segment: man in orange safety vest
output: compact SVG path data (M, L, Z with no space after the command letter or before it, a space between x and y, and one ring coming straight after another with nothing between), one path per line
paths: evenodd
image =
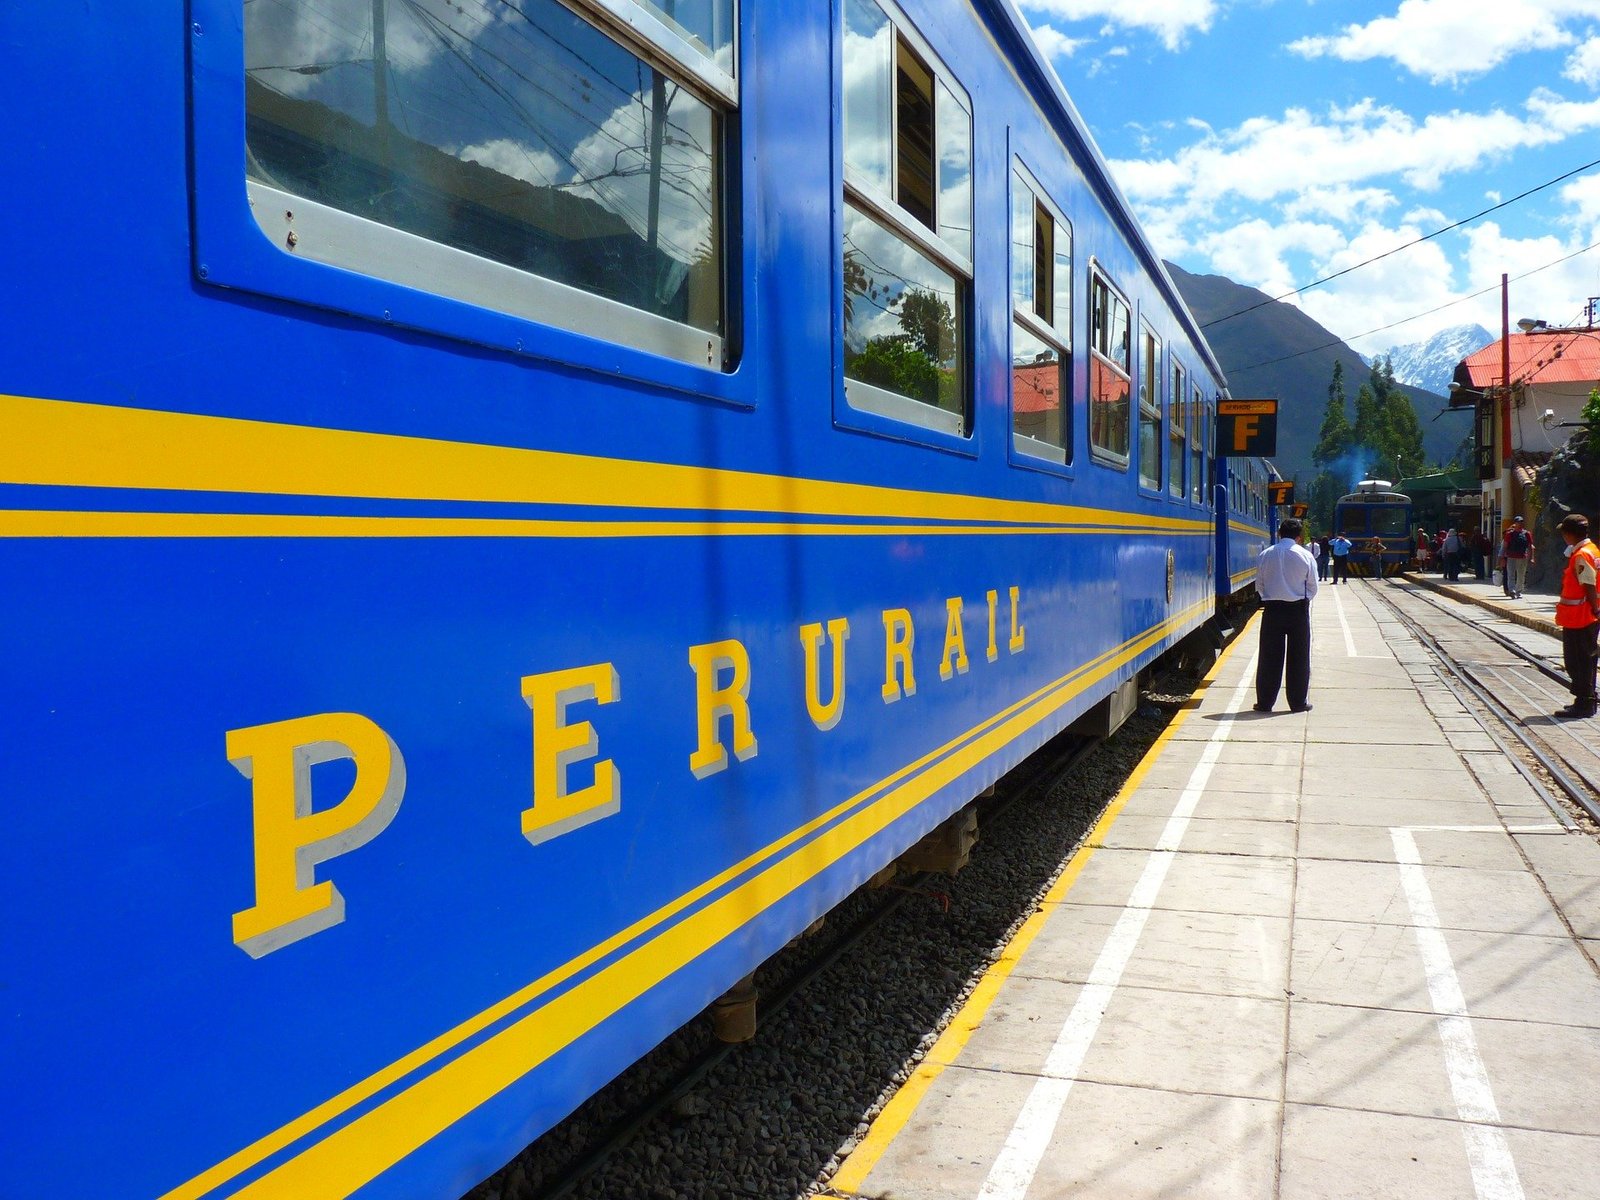
M1555 714L1562 717L1585 718L1596 715L1596 672L1597 644L1600 640L1600 594L1596 591L1600 578L1600 551L1589 538L1589 524L1586 517L1576 513L1566 516L1557 527L1569 547L1556 616L1562 635L1565 664L1574 698L1573 703Z

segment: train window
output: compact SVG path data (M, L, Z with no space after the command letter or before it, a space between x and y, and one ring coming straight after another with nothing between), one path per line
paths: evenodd
M1070 462L1071 428L1070 256L1072 235L1070 226L1045 196L1034 178L1018 164L1012 174L1011 234L1013 311L1012 352L1012 408L1014 449L1062 463ZM1065 306L1060 299L1064 291L1068 298Z
M1206 469L1205 490L1202 502L1209 505L1213 502L1217 480L1217 461L1215 453L1215 433L1216 423L1214 402L1208 402L1202 415L1201 432Z
M1141 323L1141 348L1139 390L1139 461L1138 468L1141 486L1153 490L1160 490L1163 478L1161 463L1163 397L1161 393L1164 378L1160 339L1148 326Z
M1187 374L1183 366L1174 359L1172 373L1172 384L1168 402L1168 434L1169 442L1167 467L1169 495L1181 499L1185 496L1184 472L1187 461L1187 426L1184 413L1184 406L1188 395Z
M844 7L844 129L845 187L843 263L844 361L847 401L855 408L957 435L967 434L968 349L966 332L971 281L972 120L965 96L895 8L872 0L846 0Z
M677 16L642 0L528 0L517 7L479 0L262 0L245 6L246 176L257 219L293 212L288 244L293 254L690 362L724 366L724 136L738 97L732 74L733 9L723 0L694 0L674 6Z
M1091 274L1090 440L1094 455L1126 467L1129 452L1130 346L1130 315L1127 303L1113 288L1108 279L1096 269Z
M1190 464L1189 475L1192 503L1202 503L1204 499L1204 428L1205 398L1199 386L1193 382L1189 410L1190 423L1189 430Z

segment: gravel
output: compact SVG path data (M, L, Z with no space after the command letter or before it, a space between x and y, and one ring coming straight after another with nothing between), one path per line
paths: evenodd
M818 1192L867 1131L873 1118L911 1073L1059 872L1119 787L1186 699L1195 679L1170 677L1143 695L1138 711L1111 740L1077 764L1070 776L1023 786L1015 781L1037 774L1026 764L1005 781L980 817L980 838L969 865L956 879L924 879L918 895L888 890L860 891L831 913L822 931L791 945L757 972L757 987L765 993L879 908L902 895L901 904L849 952L759 1028L755 1040L736 1047L689 1093L670 1105L570 1194L584 1200L787 1200ZM620 1118L644 1104L715 1041L703 1016L685 1026L470 1194L466 1200L542 1200Z

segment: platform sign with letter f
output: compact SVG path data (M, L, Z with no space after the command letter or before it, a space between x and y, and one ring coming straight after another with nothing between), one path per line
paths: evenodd
M1224 457L1270 457L1276 454L1278 399L1225 399L1218 402L1216 438L1217 455Z

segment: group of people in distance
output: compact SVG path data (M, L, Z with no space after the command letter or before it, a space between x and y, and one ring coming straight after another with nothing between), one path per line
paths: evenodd
M1458 582L1463 571L1470 569L1478 580L1490 579L1491 572L1498 572L1505 595L1520 599L1525 584L1527 569L1534 559L1535 549L1532 534L1519 514L1504 533L1498 548L1483 530L1465 531L1453 527L1439 530L1431 537L1422 529L1418 528L1414 563L1421 570L1437 569L1447 581Z
M1302 544L1304 523L1292 517L1280 522L1277 541L1258 557L1256 586L1262 605L1255 711L1270 714L1282 687L1292 712L1310 712L1310 604L1327 572L1321 567L1331 556L1337 583L1342 575L1350 541L1337 534L1315 553ZM1566 563L1555 615L1562 636L1565 666L1575 700L1554 715L1565 718L1587 718L1597 715L1596 666L1600 648L1600 549L1590 540L1588 518L1571 513L1556 526L1566 545ZM1533 538L1519 515L1505 534L1500 553L1507 568L1507 596L1520 596L1527 566L1534 554ZM1446 579L1459 577L1460 565L1446 569ZM1459 531L1451 530L1457 548L1450 553L1460 556ZM1343 541L1342 554L1332 547Z

